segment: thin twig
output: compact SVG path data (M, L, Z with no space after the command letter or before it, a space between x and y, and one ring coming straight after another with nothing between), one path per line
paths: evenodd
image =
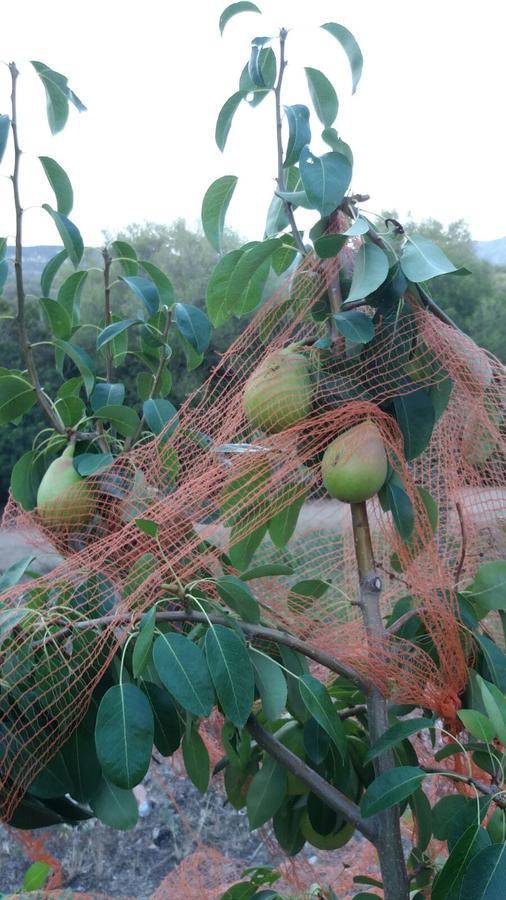
M317 796L329 807L340 814L366 837L371 842L375 844L378 836L374 819L364 819L361 814L360 807L329 783L297 756L260 725L254 715L250 715L246 727L258 745L263 749L274 759L281 763L292 773L303 780L313 793Z
M422 765L420 768L426 773L445 777L468 784L473 787L485 796L490 796L494 803L503 810L506 810L506 791L497 791L492 787L469 776L457 773L450 770L446 770Z
M104 265L103 271L104 289L104 321L105 327L109 326L112 322L110 301L110 272L112 260L106 245L102 250L102 254ZM110 341L104 348L105 353L106 371L106 379L108 383L113 383L114 376L112 350Z
M153 398L158 390L167 360L165 353L166 342L172 321L172 311L166 308L166 322L163 333L163 345L160 349L160 356L159 363L153 378L153 382L149 394L149 399ZM139 424L134 434L125 441L124 450L127 451L135 444L143 430L145 418L143 413L140 419Z
M462 537L461 551L455 572L455 586L459 583L461 573L464 565L467 549L467 537L465 523L462 506L460 501L456 501L456 506Z
M285 54L285 45L288 31L281 27L279 35L280 56L279 65L279 72L277 82L274 88L275 102L276 128L277 150L277 179L278 191L282 192L286 191L286 186L284 174L283 163L282 123L281 104L281 91L284 73L287 64ZM293 236L298 249L302 256L306 256L307 252L296 223L292 204L283 198L282 199Z

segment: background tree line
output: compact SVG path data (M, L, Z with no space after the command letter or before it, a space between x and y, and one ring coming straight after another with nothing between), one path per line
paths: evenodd
M436 220L430 219L422 222L407 221L406 230L412 229L437 243L455 263L469 269L471 274L458 278L448 275L437 278L437 302L476 343L489 350L506 364L506 267L493 265L477 255L468 226L462 219L446 227ZM130 225L116 237L128 241L137 251L139 258L151 261L168 273L173 283L179 300L204 307L206 286L218 257L201 231L190 228L183 218L171 224L149 223ZM213 332L210 347L201 365L187 371L183 347L174 343L172 365L173 377L169 397L176 406L207 377L222 352L227 348L244 326L244 320L231 319ZM19 422L0 430L0 505L6 501L12 467L22 452L29 449L36 434L45 425L39 409L36 407ZM40 276L46 262L56 252L54 247L28 249L25 266L29 333L34 344L48 337L48 327L38 300L40 296ZM100 323L103 317L103 289L100 272L91 272L84 286L81 303L85 321ZM0 336L0 366L7 369L24 368L18 349L16 321L3 318ZM62 380L55 370L54 356L51 347L42 345L36 351L43 383L49 388L57 387ZM133 386L141 367L135 356L135 345L133 341L130 351L118 371L118 378L128 386ZM114 312L124 319L131 314L133 301L124 286L117 284L113 296ZM0 316L11 315L15 312L14 282L11 277L0 303ZM97 333L88 327L79 334L80 345L91 350ZM240 235L228 231L224 249L228 251L241 245ZM90 250L84 263L89 266L99 262L99 251ZM71 361L66 359L64 374L67 378L75 374ZM58 274L60 282L71 272L67 263ZM275 282L269 282L266 294L275 289ZM396 212L383 214L396 218Z

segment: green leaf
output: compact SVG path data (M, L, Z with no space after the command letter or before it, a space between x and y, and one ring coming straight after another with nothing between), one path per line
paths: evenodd
M71 337L72 331L72 324L71 319L66 310L57 300L46 298L41 298L40 303L44 311L51 331L55 337L67 340Z
M95 412L102 407L111 405L118 406L123 404L125 396L125 386L121 383L113 383L101 382L96 384L90 398L90 403L93 411Z
M485 707L488 716L495 730L495 733L503 745L506 745L506 700L502 692L494 685L484 679L480 676L476 674L476 681L481 699Z
M43 459L39 455L37 451L28 451L19 458L12 469L10 487L12 495L15 501L20 504L23 509L28 510L34 509L37 504L37 495L38 487L45 471Z
M31 784L29 788L29 793L40 799L50 799L62 796L73 791L73 782L65 761L64 754L60 751L54 756Z
M221 109L216 123L215 136L216 143L221 152L224 150L234 115L239 105L246 95L245 91L240 90L233 94L225 103Z
M197 716L205 717L209 715L214 703L214 692L209 672L204 655L199 647L189 639L179 634L173 633L161 634L155 641L153 649L153 659L158 676L165 687L185 709Z
M479 567L471 584L466 590L466 596L471 595L471 599L475 600L489 610L502 610L506 608L506 560L497 560L484 563Z
M292 585L288 597L288 605L296 613L311 606L314 600L318 599L328 591L330 586L328 582L316 578L314 579L304 579Z
M95 739L97 754L105 777L116 786L126 789L131 788L140 783L148 770L152 751L154 727L153 714L149 702L140 689L131 684L119 684L110 688L102 698L97 714L95 729Z
M51 868L47 862L38 861L30 865L24 876L22 886L22 891L30 892L38 890L44 887L51 872Z
M321 136L324 141L333 150L345 156L349 161L351 166L353 166L353 154L349 145L338 137L337 131L333 128L325 128L322 132Z
M0 163L2 162L8 139L10 127L11 122L9 116L2 114L0 117Z
M69 177L61 166L52 158L45 156L40 156L39 159L52 189L54 192L57 204L57 211L67 217L73 208L73 189Z
M141 679L141 687L146 694L152 707L154 719L154 744L162 756L170 756L178 749L182 736L180 715L177 708L168 692L157 685Z
M229 558L233 566L242 573L250 564L267 531L267 526L265 522L241 539L237 539L239 534L244 534L244 528L239 525L235 526L231 531L230 538L231 543L228 552Z
M156 265L149 261L141 260L142 267L150 277L157 289L159 294L161 304L168 307L172 307L176 299L174 288L172 283L168 276Z
M5 570L0 576L0 591L3 592L8 588L18 583L25 573L28 568L35 558L33 555L24 557L14 563Z
M350 31L340 24L330 22L320 26L333 36L340 44L347 56L351 71L352 77L352 92L354 93L361 77L363 64L363 57L359 47L354 37Z
M78 325L80 321L80 299L88 274L88 270L79 270L71 275L63 282L58 291L57 299L58 303L65 308L71 320L74 327Z
M420 389L398 396L393 401L396 418L404 438L404 451L407 461L412 461L426 449L430 441L434 426L434 409L429 396L425 390Z
M467 731L480 740L488 743L492 742L495 736L495 728L486 716L482 713L476 710L467 710L463 709L458 711L458 715Z
M209 755L206 746L196 728L192 726L191 728L186 730L183 739L182 746L183 758L187 774L190 779L200 792L204 793L207 789L209 783L210 769Z
M96 419L108 421L122 436L129 437L134 436L138 429L140 424L139 415L130 407L118 405L112 405L99 408L94 414Z
M155 521L150 519L144 518L136 518L135 522L140 531L145 534L156 539L157 535L158 537L160 525Z
M314 247L317 256L324 259L336 257L340 251L347 242L347 237L343 234L325 234L315 240Z
M411 735L423 730L434 726L434 718L419 717L396 723L387 729L366 754L364 761L370 761L382 753L387 749L398 744Z
M144 418L151 431L155 434L159 434L165 429L169 421L171 424L165 435L166 438L176 429L179 421L177 410L169 400L158 398L150 398L143 402L143 412Z
M432 808L429 800L422 788L420 788L412 794L408 801L411 808L414 821L416 824L416 838L415 849L420 852L425 851L432 837Z
M80 264L84 251L84 246L82 237L78 229L73 222L60 212L53 210L49 204L42 204L42 208L50 215L55 224L68 256L75 268Z
M283 645L278 645L278 649L285 669L288 670L285 674L287 679L288 695L287 709L293 716L301 722L306 722L309 716L306 705L301 695L300 686L300 677L307 674L309 670L308 664L306 659L303 655L298 653Z
M274 238L257 243L245 251L238 260L231 274L227 287L226 308L232 310L236 317L246 314L254 310L262 298L262 293L270 266L270 259L275 250L280 247L280 239Z
M123 599L127 599L141 590L157 568L158 562L151 552L146 552L136 559L134 563L130 567L128 576L123 586Z
M240 0L240 2L233 3L226 7L220 16L219 23L220 34L223 35L225 27L229 20L236 15L243 12L252 12L261 13L260 9L252 2L248 0Z
M293 236L284 236L282 245L276 250L274 252L271 259L272 268L277 275L283 274L294 262L298 256L298 252L295 246L295 241Z
M286 707L287 697L287 683L282 669L274 660L251 649L249 653L251 662L253 666L256 686L262 702L263 711L268 720L275 720L280 716Z
M495 685L504 693L506 693L506 656L503 650L489 638L480 634L475 634L475 638L481 648L490 678Z
M126 790L115 785L102 777L97 788L89 799L89 804L95 815L103 824L116 830L125 831L134 828L138 819L138 808L133 790Z
M209 344L211 333L211 325L208 318L202 310L195 306L177 302L174 307L175 319L175 324L179 332L198 354L204 353Z
M0 425L4 425L23 415L31 409L36 401L36 394L32 385L23 377L16 375L5 375L0 377Z
M465 830L453 848L443 867L439 872L433 884L431 894L432 900L459 900L463 879L472 859L481 851L490 845L490 839L485 829L474 824Z
M231 276L239 260L245 251L241 249L231 251L222 257L218 262L212 273L207 286L206 301L207 311L212 324L217 328L226 321L233 312L229 307L227 291Z
M59 270L68 257L67 250L64 249L51 258L46 265L43 270L40 281L42 294L46 296L49 296L53 280Z
M86 107L69 87L67 78L41 62L32 60L31 63L41 80L46 93L48 124L53 135L62 130L66 123L68 116L68 106L69 100L79 112L86 111Z
M377 777L369 786L362 797L361 806L363 816L367 818L402 801L414 793L420 786L427 774L417 766L402 766L385 772Z
M206 632L205 645L206 658L213 683L222 709L226 717L238 727L243 727L250 713L254 698L254 675L245 645L235 632L230 629L220 625L215 625Z
M341 154L332 151L320 157L315 156L306 145L301 151L299 165L300 172L304 188L308 199L312 206L318 210L321 216L330 215L343 199L351 181L352 168L348 159Z
M238 180L236 176L227 175L219 178L212 183L205 193L202 205L201 215L204 232L209 242L218 253L222 252L223 235L225 218L227 210Z
M312 762L318 765L323 763L328 754L330 747L330 739L327 733L312 716L304 725L304 733L303 737L305 750Z
M409 496L401 485L391 480L386 483L385 489L395 526L398 532L404 541L408 541L412 535L414 524L414 510Z
M480 851L477 855L473 857L465 872L462 882L459 900L504 900L504 886L506 882L506 844L502 844L495 844Z
M101 769L96 752L95 742L93 732L89 731L83 722L73 733L62 749L67 767L72 777L73 784L72 797L80 802L87 802L97 788L101 778Z
M351 236L360 235L366 234L370 228L370 224L366 219L359 215L355 220L351 226L343 234Z
M17 607L13 608L8 608L0 611L0 646L14 629L20 624L26 616L31 614L32 610L27 607Z
M289 542L296 528L298 517L306 499L307 495L307 491L298 496L300 487L296 485L287 485L279 492L274 501L273 508L283 504L283 508L272 517L268 524L268 528L270 537L275 546L281 549ZM291 496L294 496L293 502L285 503Z
M422 282L443 274L455 272L456 268L444 253L439 246L422 236L407 236L408 241L402 251L400 258L401 267L406 277L413 282Z
M78 455L74 459L74 467L79 474L83 477L87 477L98 473L104 471L112 465L113 461L113 457L111 453L86 453Z
M127 276L137 275L139 267L138 257L134 248L127 242L120 240L116 240L111 243L110 248L112 256L112 261L119 261L122 268Z
M247 570L240 575L240 579L243 581L247 581L259 578L293 575L294 571L293 567L288 565L273 563L271 564L259 565Z
M152 281L142 276L120 276L120 280L126 284L144 305L151 317L158 311L160 304L160 296L156 286Z
M262 767L254 776L249 787L247 797L247 812L250 831L254 830L264 824L271 819L280 807L285 797L287 786L287 775L286 768L271 758L267 756Z
M307 673L299 679L300 694L305 705L311 715L326 732L334 744L343 759L346 754L346 738L340 718L324 685Z
M151 651L156 625L156 607L153 607L149 612L142 617L142 623L140 631L135 641L132 657L132 670L134 678L137 679L143 672L151 655Z
M322 72L317 69L306 67L305 71L311 98L317 116L325 128L332 125L338 113L338 97L332 84L329 80Z
M265 45L271 43L271 38L266 36L258 36L252 39L250 57L248 64L248 73L250 78L257 87L263 88L267 87L265 80L261 63L262 59L262 52Z
M334 318L338 331L348 340L355 343L364 344L369 342L374 336L375 330L373 321L371 317L357 310L353 310L334 314Z
M301 152L304 146L309 144L311 140L311 133L309 123L309 110L306 105L298 104L283 107L287 118L289 131L285 159L282 166L286 168L298 163Z
M115 322L105 327L97 336L96 346L97 350L101 350L104 347L118 335L135 325L142 324L142 320L137 318L135 319L128 319Z
M245 621L255 623L259 623L260 619L260 610L257 601L248 586L238 577L231 575L226 575L217 579L216 586L218 592L220 596L230 609L233 609Z
M276 192L275 192L268 210L264 238L273 237L289 225L286 211L286 206ZM297 191L302 187L302 183L299 171L297 167L291 167L285 170L285 176L286 192L292 192Z
M388 259L383 250L374 244L364 242L359 249L355 257L355 262L350 290L345 302L360 300L365 298L383 284L388 275L389 267Z

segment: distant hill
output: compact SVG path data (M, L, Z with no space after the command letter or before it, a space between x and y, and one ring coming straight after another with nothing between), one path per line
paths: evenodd
M506 266L506 237L502 237L491 241L474 241L473 246L478 257L494 265L501 266Z

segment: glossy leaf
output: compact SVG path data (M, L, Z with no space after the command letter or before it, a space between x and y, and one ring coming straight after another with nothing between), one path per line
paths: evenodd
M488 718L482 713L477 710L467 709L460 709L457 714L467 731L478 739L487 743L492 742L495 736L495 728Z
M84 251L84 246L82 237L79 230L73 222L65 215L60 212L53 210L49 204L42 204L42 208L50 215L54 222L69 258L76 268L80 264Z
M142 324L143 320L139 319L126 319L111 324L105 327L97 336L96 346L99 351L120 334L126 331L135 325Z
M252 2L248 0L240 0L240 2L233 3L226 7L220 16L219 23L220 34L223 34L226 25L232 17L243 12L250 12L261 13L260 9Z
M408 541L413 533L414 521L414 510L409 496L402 486L392 481L386 483L385 489L395 526L400 535L404 541Z
M482 850L474 857L468 865L462 881L460 896L460 900L504 900L504 886L506 882L506 843L492 845Z
M338 113L338 97L332 84L329 80L322 72L317 69L306 67L305 71L311 99L317 115L324 127L328 127L332 125Z
M226 175L213 182L205 193L202 205L201 216L204 233L212 246L218 253L222 252L224 224L227 210L238 180L236 176Z
M494 685L484 679L480 676L476 674L476 681L481 699L487 714L495 730L495 733L501 742L506 746L506 699L501 691Z
M95 739L97 754L105 777L115 785L125 789L132 788L142 780L148 770L152 751L154 727L153 714L149 702L140 689L131 684L119 684L110 688L102 698L97 714L95 730Z
M491 842L486 830L474 824L466 829L453 848L443 867L438 874L433 885L431 895L432 900L459 900L462 883L465 873L474 857L482 850L489 846Z
M279 493L275 499L273 505L274 510L279 506L283 507L269 520L268 527L270 537L275 546L281 549L289 542L295 530L300 512L303 506L307 496L307 492L300 493L300 487L296 485L286 485Z
M247 585L238 576L226 575L217 579L216 584L216 588L220 596L230 609L233 609L245 621L255 623L259 623L260 619L260 609L256 599Z
M158 310L160 305L160 297L157 289L154 283L150 280L142 276L120 276L120 280L126 284L141 301L147 310L150 316L154 315Z
M67 121L70 101L79 112L85 111L86 107L69 87L67 78L41 62L32 60L32 64L40 78L46 92L47 110L47 117L51 132L55 134L62 130Z
M256 86L260 88L265 88L266 84L261 63L262 59L262 51L269 42L270 44L271 38L266 36L256 36L251 42L251 47L250 58L248 64L248 72L249 76Z
M28 892L37 891L44 887L51 873L51 868L47 862L37 861L30 865L24 875L22 886L22 892Z
M362 798L361 807L363 816L368 817L393 806L413 794L420 786L427 774L417 766L402 766L387 771L380 775L370 784Z
M211 335L211 325L209 319L202 310L195 306L177 302L174 307L175 323L178 330L194 349L199 354L203 354L208 347Z
M382 249L371 243L363 243L356 254L351 286L346 302L358 300L365 298L383 284L388 275L389 267L388 258Z
M264 85L260 88L252 79L249 72L249 63L245 65L241 73L239 83L239 90L244 91L246 95L244 98L248 105L254 108L269 94L275 83L277 72L277 63L275 54L271 47L263 47L258 54L258 67L261 72Z
M315 251L318 256L323 259L336 257L340 251L347 243L347 238L342 234L325 234L315 240L314 245Z
M333 317L339 332L350 342L362 344L368 343L374 336L375 330L373 321L371 317L357 310L353 310L337 313Z
M285 797L287 786L287 772L283 766L270 757L266 757L262 767L254 776L249 787L247 797L247 810L249 826L251 831L261 826L271 819L280 807Z
M175 290L170 279L160 268L150 261L142 260L141 263L142 267L152 280L158 291L160 299L160 303L168 307L172 307L176 300Z
M332 151L319 157L315 156L306 145L300 155L299 168L305 192L309 201L319 212L321 216L326 216L333 212L343 199L351 181L352 168L347 158L339 153Z
M311 715L326 732L343 759L346 753L346 739L342 723L324 685L307 673L300 678L299 685L301 696L306 707Z
M97 419L107 421L124 437L133 437L138 430L140 423L139 417L135 410L130 407L119 405L110 405L99 408L94 414Z
M251 662L253 666L256 686L262 702L262 708L267 719L274 720L279 717L286 707L287 697L287 683L282 669L274 660L251 649L249 653Z
M409 236L408 241L402 251L400 259L401 267L408 280L415 282L422 282L437 276L457 271L455 267L438 245L423 236Z
M156 607L153 607L149 612L142 617L140 630L135 642L132 657L132 670L134 678L137 679L143 672L151 656L151 651L156 625Z
M5 570L0 576L0 592L4 591L8 588L18 583L25 573L28 568L35 558L36 557L32 555L23 557L10 565Z
M466 589L466 594L471 594L472 599L475 599L488 610L501 610L506 608L506 560L496 560L484 563L477 570L473 581L470 586Z
M2 114L0 117L0 164L3 158L9 135L11 121L8 115Z
M267 215L264 238L273 237L289 225L286 211L286 205L276 192L271 201ZM302 182L299 171L297 167L291 167L285 170L285 186L287 192L294 192L298 190L302 187Z
M114 240L110 246L110 251L112 256L112 260L119 262L126 276L137 275L139 267L138 257L136 251L128 242L121 240Z
M201 649L189 639L179 634L173 633L161 634L155 641L153 649L153 660L159 677L164 686L185 709L197 716L205 717L209 715L214 703L214 691L205 657Z
M58 301L50 298L41 298L40 303L45 314L51 331L56 337L68 340L72 333L72 324L71 319L66 310Z
M100 764L97 755L93 732L87 729L82 722L65 744L62 751L73 782L72 797L80 802L87 802L97 788L102 776Z
M404 453L407 460L411 461L419 456L428 446L434 426L434 409L430 398L425 390L420 389L395 397L393 401L396 417L404 439Z
M241 581L247 581L259 578L293 575L294 571L293 567L282 563L273 563L271 564L259 565L247 570L240 575Z
M25 510L29 510L34 509L36 505L37 491L45 470L43 459L38 455L36 451L28 451L19 458L12 469L10 487L14 500Z
M475 638L483 654L490 679L503 693L506 693L506 655L502 649L488 637L480 634L476 634Z
M411 719L396 723L387 729L366 754L365 761L370 761L387 749L400 743L411 735L423 730L434 726L434 718L418 717Z
M101 382L96 384L90 398L91 406L94 412L102 407L112 405L117 406L123 404L125 396L125 386L121 383L113 383Z
M245 645L235 632L228 628L220 625L215 625L206 632L205 645L206 658L213 683L222 709L226 717L238 727L243 727L251 711L254 697L254 675Z
M256 277L263 270L267 278L269 263L273 253L280 245L279 239L275 238L257 243L242 254L232 272L227 288L226 306L237 316L244 315L252 311L258 304L261 299L261 293L257 288ZM263 267L267 266L267 272ZM264 278L262 286L265 282Z
M169 693L158 685L141 679L141 686L150 701L154 718L154 744L162 756L171 756L179 747L182 735L180 715Z
M113 457L111 453L84 453L74 457L74 467L79 474L83 477L87 477L91 475L95 475L111 466L113 462Z
M133 790L124 789L113 784L106 779L102 777L98 787L90 798L89 803L96 817L106 826L122 831L130 830L137 824L138 816L138 808Z
M177 411L170 401L159 398L149 398L143 404L143 412L144 418L151 431L155 434L159 434L165 429L169 422L171 423L170 427L167 431L165 436L168 437L174 430L177 426L179 421Z
M49 762L32 783L29 788L29 793L41 799L49 799L59 797L72 792L73 788L73 782L65 761L63 753L60 750Z
M73 189L69 178L64 169L52 158L45 156L40 156L39 159L52 189L53 189L57 203L57 211L67 217L73 208Z
M330 747L330 737L315 718L311 717L304 725L304 748L307 754L313 763L317 765L323 763L328 754Z
M352 33L342 25L337 23L330 22L320 26L333 36L340 44L347 56L351 71L352 77L352 92L354 93L361 77L363 65L363 57L360 49Z
M80 324L80 301L83 290L88 274L88 270L78 270L65 279L58 291L57 298L58 303L65 308L72 322L73 328Z
M4 425L23 415L31 409L36 401L36 396L35 391L30 382L18 375L5 375L0 377L0 425Z
M309 123L309 110L306 105L298 104L284 107L289 131L285 159L283 165L285 168L296 164L299 160L300 154L304 146L310 143L311 139L311 133Z
M212 324L217 327L224 323L230 316L233 313L229 306L227 289L232 274L239 260L243 254L243 249L240 249L231 251L222 257L218 262L212 273L207 285L206 302L207 311Z
M216 123L215 136L216 143L221 152L224 150L234 115L239 105L246 95L245 91L240 90L233 94L225 103L221 109Z
M51 258L46 265L43 270L40 281L42 294L47 297L49 296L53 280L62 265L68 257L67 250L64 249Z
M202 794L206 791L209 783L210 771L210 766L209 755L206 746L196 728L192 726L189 730L186 731L183 737L182 747L183 759L188 777Z

